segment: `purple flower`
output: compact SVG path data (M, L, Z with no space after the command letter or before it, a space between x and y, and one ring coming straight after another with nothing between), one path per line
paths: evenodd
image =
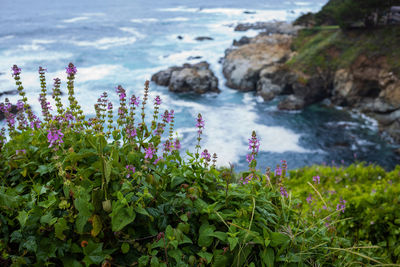
M137 134L137 133L135 128L129 129L130 128L126 129L127 136L131 138L135 137Z
M196 127L200 129L199 130L202 128L204 128L205 124L204 120L202 118L201 114L198 114L197 123L196 122Z
M163 144L164 150L165 152L169 152L171 149L171 144L169 140L165 140L167 141Z
M175 150L179 150L181 147L181 145L179 139L176 139L174 143L174 148Z
M280 188L280 192L281 196L286 197L287 199L288 195L287 190L286 191L285 187L281 186Z
M124 88L120 85L119 84L117 88L116 86L116 92L118 93L120 101L125 100L126 94L126 92Z
M107 108L108 110L112 110L113 108L113 104L110 102L109 101Z
M164 125L160 123L156 126L158 127L154 130L154 135L161 136L161 135L164 131Z
M76 68L73 64L74 63L69 63L68 67L66 68L66 72L69 76L72 75L76 74L77 73L77 69Z
M17 65L13 65L12 69L13 73L12 75L15 76L20 74L21 72L21 68L17 68L19 67Z
M258 153L260 144L260 142L257 138L255 134L253 134L251 139L247 139L249 140L249 148L247 149L252 150L256 153Z
M130 105L136 105L134 106L138 107L140 102L140 97L135 97L137 96L133 95L132 96L130 99Z
M154 100L155 105L161 105L161 98L157 95L155 99Z
M206 149L202 152L201 157L207 161L210 161L211 159L211 154L207 152L209 151Z
M167 109L162 116L164 122L166 123L170 123L172 120L174 116L174 110L170 110L172 111L170 112L169 113Z
M132 165L126 165L126 169L128 170L128 174L126 176L126 178L132 177L130 176L135 173L135 167Z
M320 177L318 176L313 176L313 180L315 184L319 184L320 182Z
M64 136L60 129L51 129L53 130L48 130L48 134L47 136L49 144L50 142L49 148L53 146L54 145L59 145L64 142L63 141L62 139Z
M38 70L39 75L40 74L44 74L44 72L47 72L47 69L45 69L40 66Z
M24 105L23 101L19 100L18 99L17 106L18 111L19 110L23 110L24 106Z
M281 176L282 174L282 170L279 165L278 165L276 169L275 170L275 176Z
M154 151L150 145L149 147L145 149L145 159L152 159L154 154Z
M312 194L309 194L306 200L308 204L312 203L313 199Z
M336 210L338 211L342 211L343 214L346 207L346 205L345 205L347 201L342 199L339 201L339 205L338 203L337 206Z
M158 157L154 162L153 164L156 165L159 161L163 159L163 157Z
M248 163L251 163L255 158L253 154L248 154L247 156L246 154L246 159Z

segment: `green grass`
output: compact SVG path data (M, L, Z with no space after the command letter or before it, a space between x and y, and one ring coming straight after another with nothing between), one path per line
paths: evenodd
M369 58L384 56L393 72L398 75L400 74L400 27L384 27L371 30L359 29L344 32L337 26L319 26L313 28L301 30L294 40L291 48L296 51L298 54L286 63L290 68L302 71L306 74L311 74L321 70L327 70L334 71L340 68L348 68L360 55L365 55Z

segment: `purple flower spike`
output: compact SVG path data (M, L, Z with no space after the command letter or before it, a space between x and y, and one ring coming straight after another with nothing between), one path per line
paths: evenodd
M211 159L211 154L207 152L209 151L206 149L202 152L201 157L207 161L210 161Z
M313 199L312 194L309 194L306 200L308 204L312 203L313 201Z
M62 139L64 136L64 134L60 131L62 130L56 129L51 129L53 130L48 130L48 133L47 137L49 142L50 143L49 148L55 145L59 145L64 142L63 141Z
M199 114L197 120L196 127L200 129L203 128L204 128L205 124L204 120L202 118L201 114Z
M170 123L172 120L174 116L174 110L170 110L172 111L170 112L169 113L167 109L162 116L164 122L166 123Z
M282 174L282 170L278 164L277 167L275 171L275 176L281 176Z
M174 148L175 150L179 150L181 147L181 145L179 139L176 139L174 143Z
M73 63L69 63L68 67L66 69L66 73L69 75L75 75L77 72L77 70Z
M130 105L136 105L134 106L138 107L140 103L140 98L135 96L136 95L132 95L132 97L130 99Z
M253 154L248 154L247 156L246 154L246 159L248 163L250 163L255 159Z
M319 184L320 182L320 177L319 176L315 176L313 177L313 181L315 184Z
M13 65L12 69L13 73L12 75L15 76L20 74L21 72L21 68L17 68L19 67L17 65Z
M156 98L154 100L155 105L161 105L161 101L162 102L160 97L158 96L156 96Z
M284 188L286 187L281 186L280 189L280 194L284 197L288 198L288 194L286 189Z

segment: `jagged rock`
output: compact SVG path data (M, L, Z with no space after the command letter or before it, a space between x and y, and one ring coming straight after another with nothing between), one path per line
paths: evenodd
M16 114L18 111L17 106L13 104L12 103L11 108L10 112L13 114ZM5 119L5 117L4 113L0 108L0 121Z
M211 37L203 36L198 36L200 37L196 37L195 40L200 41L211 40L215 40Z
M286 60L289 56L291 52L290 47L291 40L290 36L280 35L263 36L262 39L255 39L255 43L252 43L245 45L239 47L226 53L223 63L223 73L227 80L227 86L242 91L255 91L257 87L257 83L260 77L260 71L265 68Z
M257 86L257 91L260 96L266 101L270 101L271 100L276 96L282 93L282 91L283 91L281 87L272 83L271 80L265 77L263 77L258 81Z
M301 26L297 25L295 26L290 23L281 21L282 22L266 22L244 23L240 23L233 29L236 31L246 31L250 29L261 30L268 34L281 34L296 35L299 29L304 28Z
M201 56L190 56L186 59L189 60L193 60L200 59L203 57Z
M249 44L251 40L251 38L245 36L241 37L237 42L236 39L234 40L232 45L235 46L241 46L247 44Z
M177 39L182 40L183 38L180 34L179 36L178 34Z
M14 95L18 94L18 90L14 89L16 90L11 90L0 92L0 97L4 95Z
M193 92L201 94L209 92L221 92L218 88L218 78L214 74L209 68L209 64L205 61L195 64L190 64L186 63L181 67L171 67L166 70L163 70L158 72L152 76L151 80L160 85L168 86L169 90L173 92Z
M304 108L306 104L304 100L301 97L293 95L290 95L288 96L278 104L278 109L283 110L299 110Z

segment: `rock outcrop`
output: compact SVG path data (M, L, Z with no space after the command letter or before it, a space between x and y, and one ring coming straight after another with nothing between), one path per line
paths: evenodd
M262 69L281 63L287 60L291 53L290 48L291 37L287 35L274 35L268 36L264 35L260 35L251 39L250 42L235 49L227 50L223 63L223 73L227 80L227 86L242 91L255 91L257 88L257 84L260 79L260 73Z
M174 66L167 69L158 72L152 76L151 80L155 82L156 84L164 86L168 86L169 90L173 92L192 92L200 94L211 92L221 92L218 88L218 78L214 74L209 68L209 64L205 61L195 64L185 64L181 67Z
M251 29L264 31L265 34L278 34L295 35L299 29L303 28L302 26L296 25L295 26L290 23L282 21L277 21L279 22L266 22L244 23L239 23L239 24L235 26L234 30L237 31L246 31Z

